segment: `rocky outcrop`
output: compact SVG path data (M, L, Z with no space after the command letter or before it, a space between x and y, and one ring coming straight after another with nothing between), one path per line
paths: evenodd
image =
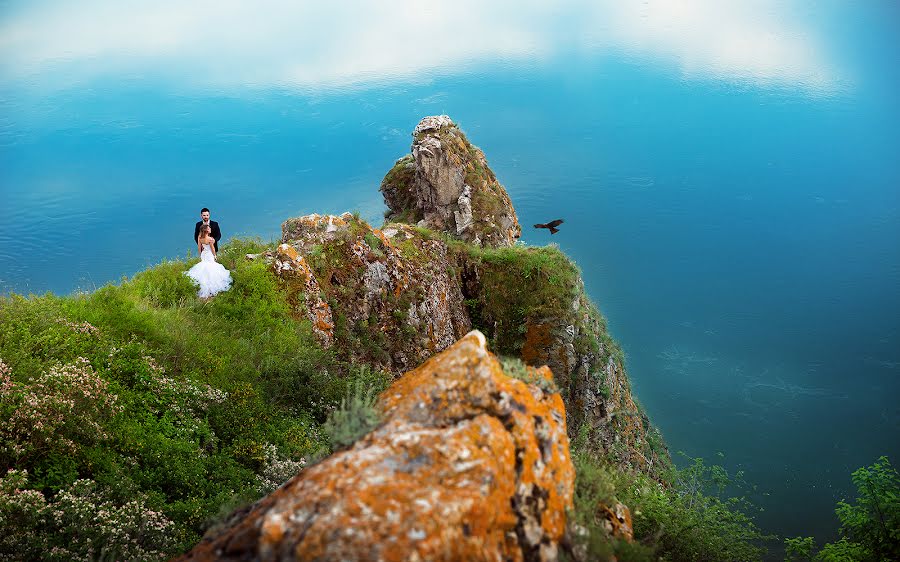
M557 550L566 528L566 510L573 506L574 470L569 455L565 413L561 397L505 375L498 361L486 349L484 336L474 331L447 350L395 381L379 398L384 423L350 447L303 471L218 535L206 538L183 558L187 560L471 560L556 561ZM545 367L531 374L539 379L553 376Z
M347 213L340 216L314 214L287 220L282 226L282 243L274 254L269 256L274 271L287 291L289 302L298 316L310 319L317 337L327 347L339 341L336 351L350 361L368 363L392 372L399 373L416 366L435 353L442 351L471 329L455 270L456 258L443 242L418 235L412 226L399 224L380 229L373 228L361 219Z
M291 296L295 297L299 294L303 295L303 299L291 299L295 311L299 311L310 320L313 331L319 342L325 347L330 347L334 340L334 322L330 306L323 298L323 294L312 270L306 260L300 255L296 249L288 244L280 244L273 257L273 269L275 274L284 284L296 288Z
M282 245L268 256L298 317L308 318L318 339L348 361L365 362L398 375L445 349L473 327L483 330L498 353L522 358L529 366L549 365L563 394L569 416L570 439L582 434L586 447L614 459L621 467L657 476L669 458L663 439L633 398L622 353L609 334L604 319L586 296L578 268L557 248L504 247L513 239L512 230L491 230L495 235L477 237L482 246L458 241L428 229L396 221L375 229L351 213L338 216L314 214L287 220L282 226ZM503 207L514 220L512 205L483 158L447 116L424 118L414 132L413 154L400 160L386 177L381 189L393 213L405 213L408 221L420 220L453 236L487 232L476 196L487 184L474 181L470 173L477 162L482 179L489 178L502 193Z
M535 248L517 247L510 250L467 253L463 261L463 295L469 303L474 325L489 334L498 352L519 357L527 364L534 366L549 365L563 394L569 418L570 438L582 437L584 441L580 446L612 458L623 468L641 471L657 478L668 461L668 452L660 435L634 399L624 365L624 355L609 334L604 318L586 295L580 272L567 256L554 247Z
M664 468L668 460L668 451L661 436L633 397L621 350L608 333L605 320L584 293L582 280L579 275L576 295L563 314L531 317L526 321L522 358L528 365L548 365L554 373L559 373L557 380L566 387L567 411L571 419L570 426L585 434L588 448L612 455L619 465L655 476Z
M402 373L448 347L474 326L485 331L499 353L519 357L532 366L549 365L563 394L569 416L570 439L583 434L586 448L612 457L620 466L657 476L669 458L663 439L633 398L624 365L624 356L607 331L604 319L586 296L578 268L557 248L480 249L460 242L451 243L427 230L395 222L376 229L349 213L339 216L314 214L288 220L282 226L282 244L267 256L297 315L309 319L320 342L348 361L367 363L392 373Z
M490 168L482 151L470 143L466 136L447 115L424 117L416 127L410 155L399 159L385 177L380 188L389 209L389 220L414 223L439 231L448 233L465 241L484 246L495 247L512 245L521 236L521 229L509 196Z

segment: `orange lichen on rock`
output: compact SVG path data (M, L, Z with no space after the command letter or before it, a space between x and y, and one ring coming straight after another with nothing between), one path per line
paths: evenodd
M282 225L282 244L274 255L275 271L284 280L299 279L301 274L309 276L300 283L287 283L290 304L295 312L310 319L321 342L336 349L340 358L355 362L364 362L393 373L402 373L449 346L471 329L471 322L466 312L459 280L453 273L455 255L451 255L445 242L428 238L409 225L392 225L377 230L360 218L345 213L339 216L314 214L287 220Z
M183 558L187 560L436 560L554 561L566 528L566 510L572 508L574 477L566 433L565 411L560 396L506 376L496 358L487 351L483 334L473 331L454 345L396 381L380 398L384 423L350 447L305 470L253 507L248 514L216 536L206 538ZM544 368L541 377L551 376Z
M319 341L323 346L328 347L334 342L334 323L330 307L322 298L319 285L308 264L302 255L292 246L288 244L282 244L277 247L272 264L273 270L276 275L289 289L289 296L299 291L304 296L296 306L311 321L314 333Z
M633 529L631 512L627 506L617 501L612 507L600 503L597 508L604 525L606 531L609 536L623 539L629 542L634 542Z
M549 352L553 347L552 327L549 323L543 322L530 322L526 322L525 339L522 349L522 360L531 365L542 365L548 363L549 356Z

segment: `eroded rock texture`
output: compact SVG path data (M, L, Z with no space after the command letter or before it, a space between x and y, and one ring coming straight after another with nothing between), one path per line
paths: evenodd
M644 472L655 477L663 470L668 459L668 451L660 433L634 399L621 351L609 335L604 319L587 297L579 276L577 293L568 310L561 314L530 318L526 323L522 358L528 365L548 365L556 375L557 382L566 389L566 405L573 437L581 432L588 441L584 445L593 450L610 454L620 466Z
M495 247L512 245L521 236L521 229L509 196L490 168L482 151L470 143L458 126L446 115L425 117L415 128L411 154L398 160L385 177L380 188L389 209L391 220L418 224L439 231L446 232L465 241L484 246Z
M385 422L349 448L300 473L217 536L205 538L184 560L433 560L548 561L557 559L557 547L565 532L567 509L572 507L574 472L569 456L565 414L561 397L506 376L497 360L487 351L483 334L474 330L448 349L402 377L379 397ZM545 367L536 373L545 379L553 376Z
M417 235L413 227L401 224L391 225L383 230L374 228L358 217L346 213L340 216L314 214L286 220L282 226L282 245L267 257L287 292L289 302L299 316L309 318L320 342L327 347L337 342L336 350L348 360L372 364L398 374L416 366L435 353L445 349L471 329L455 269L455 256L450 255L447 245L441 241Z
M487 332L499 353L520 357L531 366L549 365L562 391L569 416L570 439L583 434L588 448L613 457L620 466L656 475L668 456L664 441L633 398L621 351L609 335L603 318L587 297L577 267L558 251L537 248L479 249L457 242L451 244L432 233L406 224L392 222L377 230L350 213L339 216L314 214L285 221L281 246L267 256L297 315L309 319L320 342L348 360L372 364L397 375L416 366L434 354L445 349L474 326ZM541 253L553 260L535 271ZM551 290L554 274L567 279Z

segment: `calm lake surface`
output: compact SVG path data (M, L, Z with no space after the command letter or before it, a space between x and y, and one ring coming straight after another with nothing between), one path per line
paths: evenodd
M0 2L0 292L64 294L97 287L192 250L192 227L202 206L210 207L225 236L278 237L283 219L303 214L357 210L377 225L385 209L377 187L394 160L409 151L411 129L425 115L448 113L484 152L512 198L523 226L564 217L563 230L551 238L581 266L587 287L624 349L634 390L672 449L746 471L764 529L783 535L836 536L835 501L851 495L850 472L885 454L900 462L900 11L892 2L653 2L630 8L605 3L549 8L538 1L487 9L463 2L456 8L418 7L400 17L376 9L302 8L274 1L254 15L233 6L186 8L164 2L126 9L93 1L67 8L41 3ZM535 246L551 242L548 232L525 227L522 240Z

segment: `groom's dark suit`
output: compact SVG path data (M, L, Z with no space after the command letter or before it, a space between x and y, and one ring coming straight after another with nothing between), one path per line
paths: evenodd
M218 252L218 242L221 238L221 234L219 226L217 222L210 220L209 224L211 232L210 233L214 239L214 243L215 251ZM195 243L197 243L199 238L200 230L203 223L202 221L198 221L195 226L194 237Z

